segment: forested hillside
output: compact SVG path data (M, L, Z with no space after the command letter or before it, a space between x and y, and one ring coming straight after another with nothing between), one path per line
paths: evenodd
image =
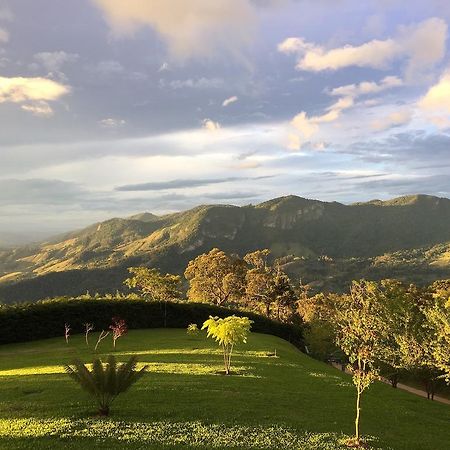
M115 218L57 238L39 245L22 247L0 251L0 298L4 301L31 300L56 295L77 295L87 290L105 292L119 288L129 266L143 265L157 267L164 271L182 272L190 259L214 247L242 255L260 248L269 248L274 256L281 259L285 269L291 276L314 284L322 289L341 290L354 278L364 277L377 279L389 277L425 283L450 276L450 200L431 196L415 195L384 201L377 200L349 205L333 202L329 203L292 196L278 198L260 204L241 207L225 205L200 206L184 212L162 216L145 213L126 218Z

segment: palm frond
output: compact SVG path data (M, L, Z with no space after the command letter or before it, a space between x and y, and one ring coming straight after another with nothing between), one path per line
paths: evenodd
M135 356L131 357L126 363L121 364L117 364L115 357L112 354L104 365L100 359L94 360L90 371L80 360L76 360L70 365L65 365L64 370L70 377L80 384L81 388L90 393L96 400L99 406L100 413L106 415L109 413L109 408L114 399L121 393L127 390L137 381L142 377L147 367L145 366L139 370L136 370L137 364L137 360Z

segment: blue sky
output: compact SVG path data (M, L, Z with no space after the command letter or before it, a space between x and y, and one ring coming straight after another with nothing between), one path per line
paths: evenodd
M99 220L144 211L163 213L188 208L201 203L249 204L288 194L330 201L352 202L417 193L450 197L450 57L448 37L450 3L444 0L414 1L388 0L367 1L349 0L163 0L0 0L0 232L53 233L80 227Z

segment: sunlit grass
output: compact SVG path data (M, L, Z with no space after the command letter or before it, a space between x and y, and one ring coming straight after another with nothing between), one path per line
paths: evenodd
M96 449L199 448L266 448L331 450L345 448L341 444L353 433L354 407L354 388L349 376L302 354L287 342L273 336L252 334L248 343L237 348L233 358L232 376L223 376L222 355L218 345L202 336L187 336L185 330L134 330L118 341L118 349L113 353L111 341L103 341L97 353L92 348L96 340L95 332L90 338L91 348L87 348L82 335L72 336L67 346L63 337L36 342L0 346L0 450ZM371 436L370 445L375 448L402 450L443 450L447 448L450 408L393 389L377 382L368 392L363 401L362 429L365 436ZM140 365L149 365L148 373L113 405L111 419L96 418L96 408L92 401L63 371L63 366L77 357L87 364L97 357L105 359L112 352L120 362L136 354Z
M7 438L31 438L54 437L58 436L61 440L77 438L83 439L88 438L92 446L99 442L104 443L140 444L168 446L173 445L196 447L218 448L275 449L293 449L314 450L319 448L325 450L342 450L347 448L344 444L348 437L337 433L302 433L290 428L279 426L228 426L216 424L205 424L197 421L185 422L152 422L148 423L115 421L106 419L101 421L97 420L70 420L66 419L48 420L39 420L31 418L10 420L6 419L0 421L0 437ZM376 446L376 441L373 437L366 440ZM367 449L373 449L377 447L372 445Z

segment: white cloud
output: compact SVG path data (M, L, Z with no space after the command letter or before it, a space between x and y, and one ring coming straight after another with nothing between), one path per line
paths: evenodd
M54 52L41 52L34 55L34 59L40 63L45 69L51 72L57 72L61 70L62 66L66 63L70 63L78 61L79 55L72 53L67 53L63 51L56 51Z
M352 84L339 87L333 89L330 93L330 95L337 96L348 96L354 98L358 97L362 95L376 94L385 90L393 88L403 86L403 81L399 77L393 76L387 76L378 83L371 81L372 82L365 81L358 84Z
M318 133L319 129L319 124L324 124L334 122L340 118L343 111L354 107L356 99L361 96L376 94L385 90L404 85L403 81L399 78L395 76L388 76L377 82L372 82L364 81L360 83L347 85L335 88L330 91L327 91L330 96L340 96L338 100L327 108L325 114L308 117L304 111L296 115L289 124L295 129L295 133L290 132L288 138L287 148L291 150L298 150L306 143L309 138ZM400 125L394 122L401 121L401 118L395 114L372 126L374 129L383 129ZM377 103L367 100L359 105L372 106Z
M255 7L251 0L170 0L106 0L92 0L101 10L116 35L131 35L141 27L150 26L157 32L167 44L172 57L182 60L194 57L214 56L226 52L237 56L241 54L242 47L246 47L252 42L255 31L256 16Z
M0 103L9 102L16 103L20 103L42 101L54 101L67 94L70 92L70 88L67 86L46 78L37 77L33 78L17 77L0 77Z
M286 145L287 149L291 150L296 151L300 149L302 145L302 143L301 139L299 135L294 133L289 133L287 139L287 143Z
M303 111L298 114L291 120L290 125L294 131L289 132L288 139L287 148L291 150L299 150L306 141L319 132L319 124L334 122L338 119L343 111L352 107L354 103L353 97L342 97L327 108L327 112L321 115L308 117L305 111Z
M217 122L214 121L210 119L204 119L202 122L202 124L203 128L209 131L213 132L217 131L221 129L221 125Z
M174 89L192 88L193 89L214 89L222 87L224 84L224 80L221 78L208 78L203 77L195 79L177 80L173 80L167 83L164 79L160 81L160 85L163 86L167 85Z
M400 126L405 125L410 122L412 118L412 114L410 110L402 110L400 111L396 111L389 114L385 117L376 120L372 122L372 128L377 131L383 131L387 129Z
M9 41L9 32L5 29L0 27L0 43L5 43Z
M419 105L423 110L430 111L437 111L444 112L450 114L450 70L447 70L440 79L438 83L431 87L422 99L420 100Z
M416 73L421 72L432 67L445 56L445 44L447 33L447 24L441 18L431 18L418 24L399 28L397 35L393 38L382 40L375 39L361 45L348 45L332 49L327 49L320 45L308 42L301 38L289 38L278 45L278 50L284 53L296 55L297 59L296 69L316 72L327 70L337 70L351 66L368 67L378 69L388 69L394 61L399 59L407 61L406 74L409 79Z
M436 84L431 87L423 97L419 100L418 105L419 110L427 117L430 122L441 128L445 128L450 126L450 69L447 69Z
M170 67L168 63L167 62L163 62L161 66L159 67L158 72L162 72L170 70Z
M122 119L112 118L106 118L99 121L99 125L105 128L117 128L125 125L126 121Z
M225 107L233 103L238 101L238 97L236 96L231 96L223 101L222 106Z
M45 118L49 117L53 115L53 110L47 102L43 101L33 103L29 104L25 104L21 106L21 109L31 113L36 116Z

